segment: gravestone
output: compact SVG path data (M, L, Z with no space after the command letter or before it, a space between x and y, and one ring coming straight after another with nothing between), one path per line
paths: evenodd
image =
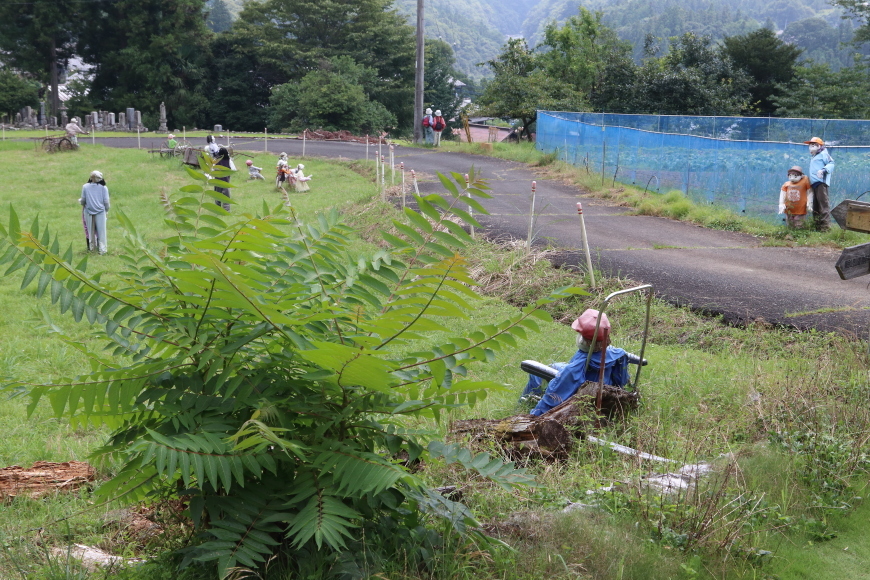
M15 114L15 121L16 125L20 125L22 121L22 116L20 112Z
M66 109L62 108L61 113L61 124L64 128L68 123L68 118L67 114Z
M50 126L52 127L56 127L58 126L57 121L57 117L55 116L51 116L50 119Z
M217 124L219 125L214 125L213 130L214 133L220 133L224 130L223 129L222 125Z
M135 109L133 108L126 108L125 113L126 111L126 121L127 119L126 127L129 129L135 129L134 121L136 116L134 115Z
M112 127L114 128L116 123L115 113L109 111L108 116L108 124Z
M32 108L29 106L25 106L24 109L23 116L25 117L26 121L26 122L30 122L30 120L32 116Z
M40 102L39 111L39 124L41 125L45 125L46 123L45 102L43 101Z
M158 132L168 132L166 113L166 109L165 105L162 101L160 107L160 115Z
M141 115L141 111L135 111L135 121L134 128L138 128L140 129L142 128Z
M119 119L118 123L120 129L125 130L128 128L126 114L125 112L121 112L120 114L119 112Z

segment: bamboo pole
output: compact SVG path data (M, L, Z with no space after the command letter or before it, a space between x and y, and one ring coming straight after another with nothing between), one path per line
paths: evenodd
M535 208L536 198L536 181L532 181L531 194L531 202L529 216L529 223L527 235L527 240L526 244L527 252L530 252L533 233L534 223Z
M587 267L589 273L592 289L596 286L593 268L592 265L585 224L582 208L582 204L578 201L577 206L577 211L580 218L581 230L581 234L585 255Z

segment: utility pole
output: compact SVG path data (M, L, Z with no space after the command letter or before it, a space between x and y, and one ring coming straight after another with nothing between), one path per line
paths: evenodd
M424 77L424 0L417 0L416 46L415 92L414 117L414 142L419 144L423 142L422 127L423 105Z

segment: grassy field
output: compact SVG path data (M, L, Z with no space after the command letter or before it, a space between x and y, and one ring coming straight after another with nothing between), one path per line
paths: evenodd
M564 463L529 462L542 486L510 494L436 463L424 473L433 485L458 485L480 521L514 549L480 552L460 544L433 556L428 571L410 570L399 560L387 564L381 578L808 578L867 578L869 505L859 498L866 494L870 426L867 345L836 335L791 332L769 327L735 328L656 301L647 358L652 362L642 373L643 405L637 414L599 434L607 439L686 463L708 461L715 471L690 492L668 497L648 491L641 477L665 468L588 444L579 444ZM29 144L0 143L6 162L0 169L3 200L13 204L25 225L37 216L84 257L78 194L91 169L103 171L112 196L107 257L92 257L90 267L110 273L120 266L118 226L111 213L124 210L155 245L167 234L158 197L189 182L177 162L154 160L145 152L97 147L59 156L35 152ZM0 578L84 578L89 576L49 549L78 543L97 546L120 555L152 556L180 545L184 537L168 536L137 542L111 524L114 506L94 506L87 492L41 500L18 500L0 507ZM40 321L43 304L29 291L19 291L20 273L0 280L0 307L5 312L0 335L0 374L38 381L75 374L87 368L77 352L52 339ZM551 269L546 256L480 242L468 251L484 297L454 330L502 317L553 287L580 283L573 272ZM84 460L106 434L98 430L69 427L42 405L27 419L24 400L12 399L0 404L0 466L27 465L36 460ZM315 175L311 194L291 194L292 202L304 216L334 206L342 208L360 236L358 251L367 253L377 242L377 232L398 215L391 205L372 199L374 184L347 165L306 158L306 169ZM516 401L525 379L517 363L528 358L549 362L568 359L573 353L573 332L556 321L539 335L533 336L472 373L506 385L472 410L457 411L452 418L503 417L524 411ZM643 313L641 301L631 298L617 302L611 311L617 345L638 351ZM238 212L281 202L269 183L248 182L241 174L232 193ZM632 281L608 279L597 292L552 306L553 318L566 322L610 292L631 285ZM153 579L176 576L162 560L124 575ZM89 341L88 328L58 319L66 332ZM562 514L567 502L594 504L593 508ZM270 168L275 158L265 156L254 163ZM426 426L447 432L446 424ZM587 495L606 486L610 491Z

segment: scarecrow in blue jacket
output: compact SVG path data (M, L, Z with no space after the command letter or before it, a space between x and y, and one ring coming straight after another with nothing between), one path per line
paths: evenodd
M536 416L543 414L562 403L575 394L586 381L598 382L603 358L604 370L604 383L623 388L630 380L628 368L629 361L625 350L610 346L610 334L611 326L606 314L601 315L601 320L594 346L592 342L599 314L598 310L588 309L572 323L572 329L578 333L576 338L578 350L569 363L555 363L551 366L559 371L555 378L550 381L542 395L541 391L542 379L531 374L522 396L526 401L529 396L541 395L540 400L530 414Z
M811 158L808 174L813 192L813 205L812 210L815 217L815 228L819 231L827 231L830 227L830 212L829 189L831 177L835 164L822 139L818 137L813 137L808 141L803 142L808 145Z

